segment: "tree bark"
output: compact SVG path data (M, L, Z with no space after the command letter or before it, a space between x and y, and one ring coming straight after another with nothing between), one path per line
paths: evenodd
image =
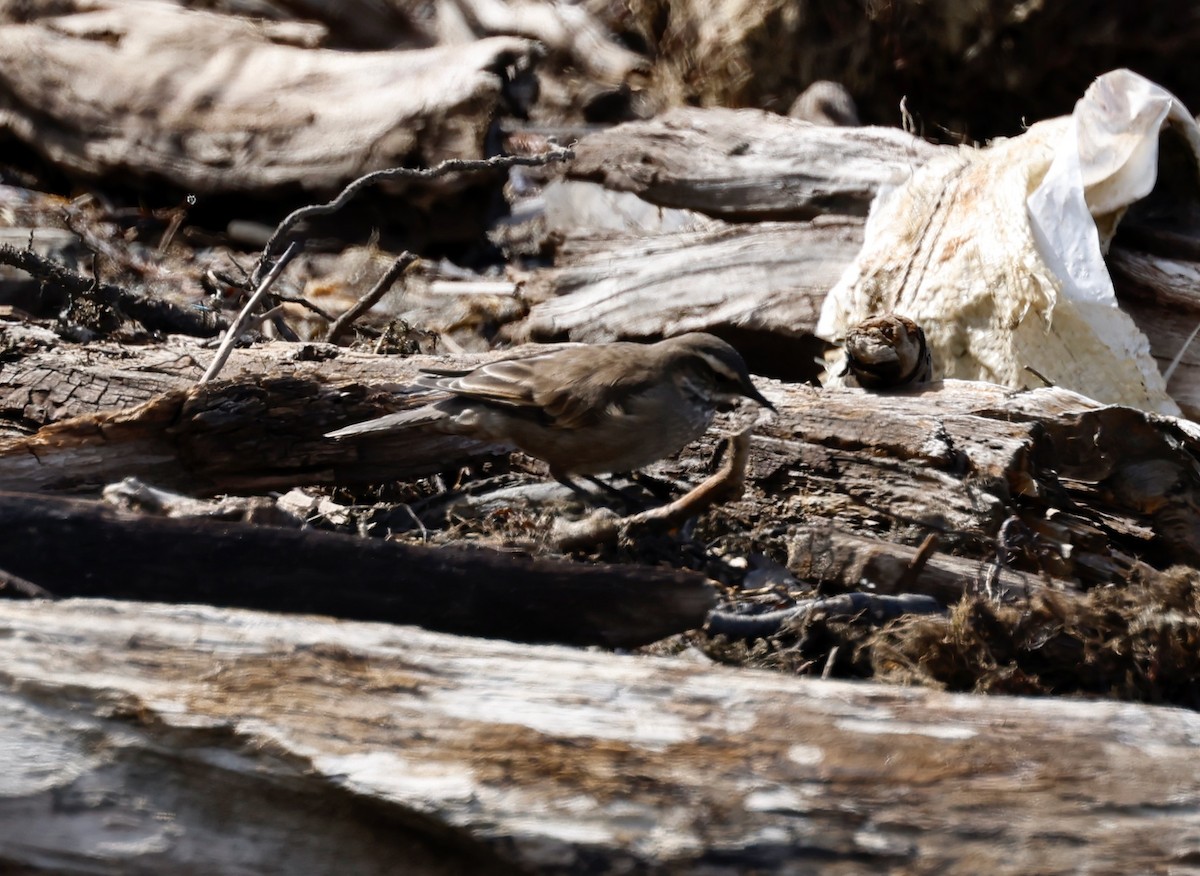
M250 20L178 8L168 3L109 3L73 14L35 17L24 23L0 23L0 54L8 60L0 76L0 125L69 172L95 177L124 173L167 182L194 193L265 192L289 187L324 193L366 172L416 161L429 167L447 158L482 158L487 127L504 98L507 69L529 71L538 50L532 41L504 36L423 50L350 53L289 44Z
M728 220L802 220L825 214L863 216L880 187L898 185L940 149L899 130L887 128L842 128L818 126L759 110L676 109L650 121L627 124L589 136L576 145L576 159L567 173L570 178L601 182L608 188L633 192L654 204L694 210Z
M1143 557L1157 566L1200 559L1200 526L1191 510L1200 499L1200 480L1193 461L1200 444L1188 424L1094 401L1057 388L1018 392L983 383L947 381L908 393L880 394L848 389L822 389L759 381L780 412L759 425L751 447L746 496L729 507L728 519L752 530L760 516L776 520L803 553L817 523L876 544L921 542L930 531L939 533L944 550L991 566L1009 550L1002 543L1014 532L1022 533L1022 567L1070 583L1103 583L1121 577L1130 557ZM193 493L281 491L299 484L360 485L421 476L496 454L503 449L424 429L357 441L331 441L322 436L335 428L416 404L411 385L420 365L468 365L481 359L373 357L337 351L327 361L320 345L274 344L235 353L231 381L168 390L131 409L94 411L0 444L0 481L10 489L32 491L95 489L128 476ZM127 375L134 386L181 387L209 354L188 357L178 345L173 352L146 351L146 368L138 370L132 350L121 348L118 371L100 347L67 371L38 368L36 353L17 363L51 397L57 386L92 386L90 400L121 399ZM714 433L651 469L657 474L689 483L707 476L717 439ZM83 408L83 393L67 393L76 412ZM179 372L161 373L165 361L181 363ZM993 574L977 565L974 580ZM849 571L857 560L834 563Z
M397 627L227 610L87 601L0 604L0 772L0 863L64 873L395 872L399 859L408 873L608 872L803 873L985 872L990 873L1162 872L1191 860L1200 788L1193 757L1200 719L1191 711L1104 702L978 697L907 688L811 680L690 663L451 637Z

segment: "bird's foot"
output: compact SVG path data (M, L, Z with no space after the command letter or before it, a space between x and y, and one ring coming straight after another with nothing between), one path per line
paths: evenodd
M555 475L555 479L589 504L596 504L598 499L606 500L603 504L611 505L615 502L620 504L627 510L640 510L650 506L643 491L631 489L622 489L596 476L584 475L580 477L598 489L590 491L566 475Z
M635 471L628 474L628 478L644 490L652 495L658 502L663 503L672 501L679 489L679 485L672 481L654 476L642 471Z

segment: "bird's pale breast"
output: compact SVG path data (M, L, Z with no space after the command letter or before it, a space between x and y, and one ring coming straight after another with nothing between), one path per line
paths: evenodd
M532 419L514 416L498 409L475 409L472 414L475 425L485 432L504 437L525 452L548 462L553 470L566 474L597 474L630 471L644 467L674 453L703 434L711 423L713 412L711 407L697 405L694 399L684 396L674 384L663 384L626 399L622 405L613 407L599 422L577 429L557 429L548 427Z

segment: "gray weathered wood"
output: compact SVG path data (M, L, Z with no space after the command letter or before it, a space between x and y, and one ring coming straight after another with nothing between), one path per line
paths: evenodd
M816 681L708 665L449 637L408 628L188 607L75 601L0 604L0 865L72 874L261 872L326 873L409 873L588 872L787 873L792 874L1165 872L1192 860L1200 827L1200 781L1194 757L1200 718L1190 711L1103 702L977 697L877 685Z
M522 289L532 306L527 317L507 330L516 337L539 339L567 338L592 342L628 337L658 337L698 330L737 329L775 334L781 339L812 336L823 298L855 256L862 241L862 221L850 218L804 223L760 223L728 226L715 231L683 232L646 237L601 237L566 241L558 253L556 267L531 273Z
M94 176L123 172L167 180L192 192L238 192L293 186L322 192L365 172L418 160L429 166L451 157L481 158L486 130L501 101L506 68L529 68L536 51L534 42L509 36L425 50L350 53L281 43L247 19L183 9L168 3L108 2L93 10L0 25L0 126L68 171Z
M1200 480L1192 461L1200 446L1194 426L1096 402L1058 388L1019 392L981 383L946 381L912 392L883 395L849 389L816 389L761 380L761 388L780 410L759 423L751 448L747 495L722 513L748 527L767 513L795 547L797 569L810 561L812 531L823 526L884 546L878 536L915 546L930 532L940 533L942 550L968 558L976 570L929 567L929 590L950 601L954 583L970 590L987 578L1006 530L1037 534L1040 555L1024 564L1074 586L1120 579L1129 556L1145 557L1154 565L1200 559L1200 526L1193 509L1200 501ZM199 493L280 491L297 484L368 484L417 477L497 453L503 449L420 429L371 440L334 442L322 437L327 431L412 404L410 385L420 366L477 363L480 358L372 357L314 345L271 344L234 354L230 381L196 388L187 385L206 353L187 357L179 339L172 355L146 350L142 369L132 348L108 351L100 344L66 369L64 357L48 350L40 367L36 354L19 359L9 398L51 393L54 386L90 388L71 401L80 418L55 422L32 435L0 443L0 484L26 491L92 489L134 474L161 486ZM653 470L686 483L707 477L717 436L716 431ZM106 410L105 400L120 400L126 378L137 387L150 378L165 391L132 408ZM860 561L845 546L819 546L852 583ZM1005 580L997 588L1005 593L1023 590L1029 582ZM90 399L91 413L82 413L81 399Z
M650 121L629 123L586 137L576 145L576 160L568 172L571 178L598 181L613 189L634 192L652 203L695 210L725 219L806 219L829 213L865 216L871 200L881 187L899 185L940 149L894 128L838 128L816 125L754 109L675 109Z

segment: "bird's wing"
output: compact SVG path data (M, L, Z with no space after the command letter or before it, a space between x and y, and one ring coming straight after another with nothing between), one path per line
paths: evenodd
M363 422L350 425L326 434L326 438L338 440L366 435L379 435L398 433L407 429L444 418L444 414L428 404L411 410L395 413Z
M573 429L589 426L600 418L624 412L629 398L647 389L656 379L646 356L646 346L634 343L613 343L595 348L595 354L585 357L574 357L562 367L551 369L549 363L542 366L552 373L555 379L535 384L542 388L535 395L535 401L556 428Z
M484 364L470 371L446 374L430 383L461 397L482 400L502 405L519 407L535 405L533 382L540 370L535 366L538 361L550 357L549 353L518 359L502 360Z
M461 397L476 399L538 417L554 428L571 429L588 425L613 403L619 405L624 396L646 385L647 376L640 364L640 344L611 344L589 350L589 355L560 355L563 347L525 357L488 363L464 374L437 380L436 385ZM580 350L587 345L569 345L572 350ZM621 367L610 367L614 356Z

